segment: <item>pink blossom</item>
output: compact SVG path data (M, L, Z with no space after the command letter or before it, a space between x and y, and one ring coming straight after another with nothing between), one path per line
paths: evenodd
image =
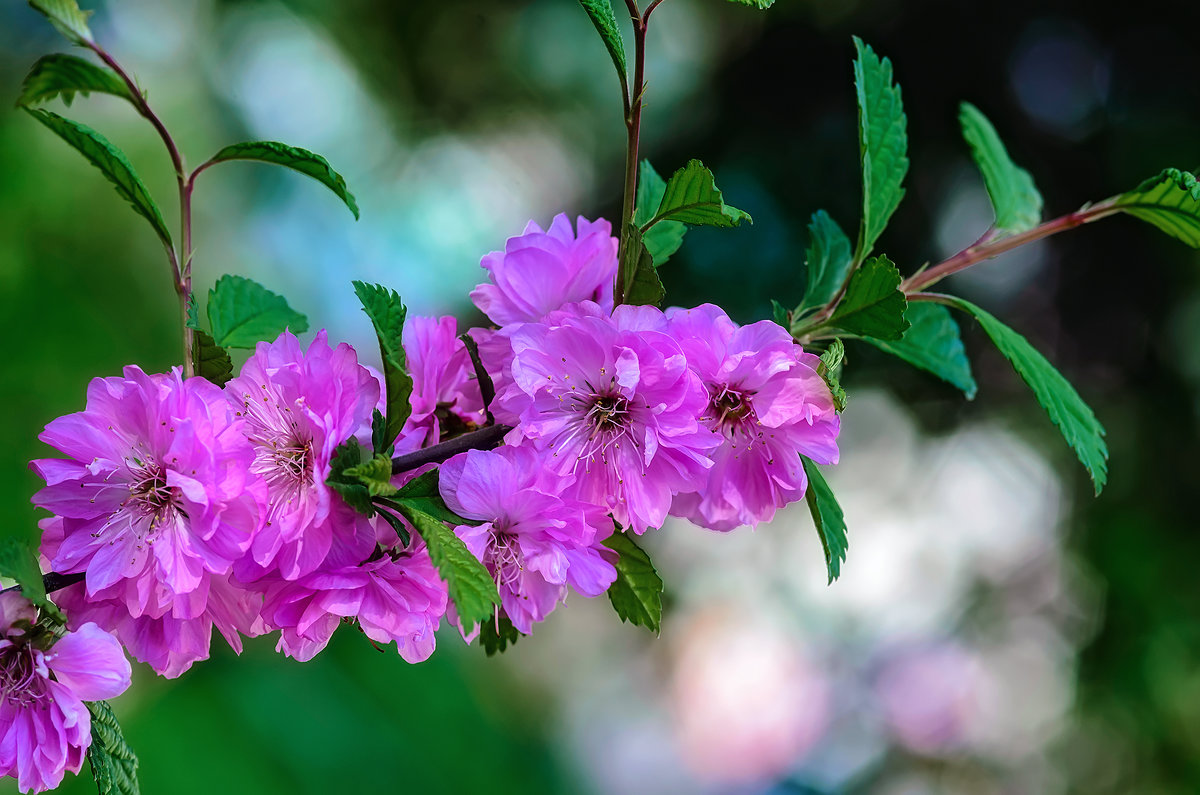
M86 623L56 639L49 632L34 626L38 615L30 603L16 591L0 592L0 775L16 777L21 792L39 792L59 786L66 771L78 773L92 740L90 714L83 702L112 698L124 692L130 684L131 668L115 638L92 623Z
M706 303L693 309L672 309L667 312L671 332L684 351L693 370L700 376L709 394L702 422L724 439L712 456L714 462L705 488L677 496L670 512L717 531L770 520L778 508L803 497L808 483L800 458L801 454L822 465L838 462L837 436L841 425L828 387L817 371L818 357L803 352L783 328L767 320L739 328L719 307Z
M617 577L610 559L615 557L600 543L613 532L612 522L600 506L560 496L571 481L546 469L534 449L508 446L492 451L471 450L447 460L440 468L440 491L449 508L465 518L483 521L481 525L457 527L456 532L475 556L485 564L497 582L504 612L519 631L528 635L534 622L543 620L566 596L568 584L588 597L603 594Z
M499 408L520 418L514 438L521 436L543 453L546 465L559 474L576 478L563 494L610 510L617 522L639 534L663 523L674 495L702 488L712 463L707 456L720 439L698 421L710 399L698 376L690 369L678 343L668 335L664 314L653 307L621 305L609 319L595 303L585 302L548 316L545 322L521 324L510 335L513 351L512 382L497 399Z
M434 444L449 432L456 434L484 422L483 404L468 351L462 341L458 339L457 322L453 316L434 318L417 316L406 319L403 342L414 386L411 398L412 412L403 430L405 438L424 430L422 446Z
M546 232L531 220L521 236L507 239L505 250L490 253L482 258L480 266L488 271L491 283L478 285L470 294L476 306L494 322L499 325L540 320L548 313L570 303L588 300L596 302L607 312L612 308L612 288L617 269L617 240L611 234L611 225L604 219L591 222L581 216L577 220L577 236L573 231L566 214L558 214Z
M245 421L245 432L255 452L251 473L261 479L267 490L268 507L265 524L250 549L249 559L239 566L238 575L247 581L277 566L282 577L293 580L316 569L328 553L336 535L354 530L336 522L330 506L338 498L326 484L334 449L368 425L379 398L379 385L368 369L359 364L353 347L343 343L332 349L322 329L305 352L294 335L286 331L273 343L260 343L237 377L225 387Z

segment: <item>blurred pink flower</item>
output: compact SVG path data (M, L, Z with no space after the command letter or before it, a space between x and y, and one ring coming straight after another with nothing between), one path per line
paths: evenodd
M879 673L876 683L877 696L888 726L898 741L910 750L924 755L935 755L957 749L965 743L974 722L981 717L980 690L982 684L981 669L974 655L957 644L947 642L905 651L890 658Z

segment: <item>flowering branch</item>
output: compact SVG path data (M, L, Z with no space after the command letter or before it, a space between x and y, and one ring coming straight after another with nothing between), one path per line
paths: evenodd
M643 16L635 0L626 0L633 26L635 49L634 73L631 98L628 104L625 121L627 130L626 162L621 224L619 234L620 241L618 274L614 284L614 305L620 305L626 299L625 288L632 271L636 267L639 254L638 248L626 245L629 227L633 224L637 183L640 129L644 92L645 39L649 15L659 3L654 1Z

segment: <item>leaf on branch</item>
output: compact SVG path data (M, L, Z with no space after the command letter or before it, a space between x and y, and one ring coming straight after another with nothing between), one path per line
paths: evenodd
M944 306L922 301L909 304L904 317L912 324L900 340L882 340L875 338L863 338L870 344L938 377L963 391L968 400L975 397L977 389L961 338L958 324Z
M733 227L739 225L743 220L752 222L751 215L724 203L722 192L715 185L715 179L711 171L698 160L693 159L674 173L666 183L660 204L650 220L641 225L642 233L647 233L656 225L664 221L674 221L694 225Z
M382 442L383 448L392 445L402 429L411 412L410 398L413 390L413 380L407 369L407 361L402 342L403 331L407 310L397 293L380 285L369 285L360 281L353 281L353 286L365 312L372 322L379 343L384 373L386 400L385 412L386 424Z
M657 273L652 256L643 242L642 234L636 225L630 224L625 237L622 261L632 262L624 292L624 302L633 305L659 305L665 296L665 290Z
M376 509L372 503L369 488L356 476L347 473L363 463L363 451L355 438L352 437L336 448L330 463L330 473L326 480L327 485L339 494L347 504L361 514L370 517L375 515Z
M488 657L504 652L508 647L514 645L522 636L506 615L499 615L492 619L488 619L481 622L479 640L485 650Z
M29 0L31 7L45 15L59 32L77 45L93 42L93 37L86 20L91 15L91 11L83 12L74 0Z
M1029 230L1041 223L1043 201L1029 172L1013 163L991 122L972 104L963 101L960 107L959 119L964 137L970 148L974 160L981 172L996 217L995 228L1011 234Z
M634 222L639 229L651 221L661 204L667 183L655 170L648 160L642 160L640 167L636 199ZM661 221L644 232L643 242L652 257L654 266L659 267L680 248L688 226L678 221Z
M221 277L209 292L207 313L214 341L222 347L252 349L261 341L274 341L285 329L300 334L309 329L306 316L290 308L286 299L248 278L228 274Z
M627 85L627 70L623 42L617 24L615 15L609 0L579 0L580 4L592 22L601 37L617 71L622 84Z
M67 54L49 54L37 60L22 83L21 92L16 104L31 106L61 96L62 101L69 107L77 92L86 96L91 92L105 93L132 101L132 97L127 86L116 73L107 68L99 66L76 56Z
M857 37L853 37L857 55L854 65L859 121L859 137L863 176L863 215L855 258L856 263L865 260L905 194L902 184L908 169L906 120L899 86L894 84L892 66L887 58L880 59L873 50Z
M1137 187L1110 200L1115 209L1152 224L1164 232L1194 248L1200 248L1200 181L1191 173L1169 167L1156 176L1145 181Z
M277 142L265 141L255 141L235 144L223 148L209 160L208 164L234 160L250 160L284 166L317 180L336 194L347 205L357 221L359 217L359 210L355 199L348 189L344 178L332 168L325 158L308 150Z
M835 221L822 209L813 214L808 228L809 242L806 253L807 265L807 287L797 312L825 305L834 298L846 279L853 264L851 242Z
M896 267L884 254L867 260L852 276L845 294L827 324L859 336L898 341L909 327L909 322L905 318L907 299L899 287L903 278Z
M430 515L437 519L455 526L480 524L474 520L469 520L454 513L445 503L440 493L438 469L432 469L409 481L395 494L395 502L407 502L414 508Z
M831 391L836 411L840 412L844 411L847 401L846 391L841 387L839 379L844 358L844 345L839 338L835 338L826 350L820 357L820 362L817 369Z
M975 317L996 346L1026 383L1089 473L1098 496L1106 483L1108 451L1104 439L1105 431L1091 410L1068 381L1035 349L1020 335L977 306L957 297L941 296L942 300Z
M778 325L786 329L790 328L791 317L786 307L774 299L771 299L772 313L772 320Z
M415 508L408 501L398 501L398 508L425 541L431 558L448 588L450 599L454 602L463 628L469 628L486 620L492 620L500 603L500 597L495 583L486 568L469 550L459 537L437 518Z
M161 214L143 183L124 154L99 133L87 126L43 109L24 107L24 110L82 154L112 183L120 196L130 203L133 209L149 221L160 239L168 249L172 246L171 238Z
M387 455L377 453L368 460L344 470L343 474L348 478L356 478L367 488L370 497L391 496L397 493L398 489L391 484L392 469L391 460Z
M61 625L64 621L64 617L55 605L48 600L45 589L41 570L36 556L27 544L11 536L0 540L0 575L13 579L20 588L22 595L45 615Z
M843 512L834 495L817 466L810 460L802 456L801 460L808 479L808 488L806 492L806 500L823 547L827 566L828 583L832 584L840 575L840 566L845 561L848 548L847 530Z
M657 634L661 631L663 582L646 552L626 532L616 532L603 542L606 547L617 552L619 557L615 565L618 576L607 592L611 603L622 621L645 627Z
M196 374L219 386L223 386L233 377L233 365L229 353L214 341L212 337L200 329L193 327L193 336L192 357Z
M126 741L109 703L102 701L85 703L91 715L91 726L92 742L87 754L99 795L139 795L140 791L137 777L138 759Z

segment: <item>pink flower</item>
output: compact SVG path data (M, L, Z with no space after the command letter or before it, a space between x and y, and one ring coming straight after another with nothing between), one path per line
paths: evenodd
M483 423L484 417L482 400L468 351L458 336L456 319L450 315L438 318L408 317L404 329L404 346L414 385L411 401L412 411L402 435L406 438L423 429L423 446L437 443L441 437L449 432L455 435Z
M35 626L37 615L31 604L16 591L0 592L0 775L14 776L21 792L39 792L59 786L66 771L78 773L91 740L90 714L83 702L113 698L128 689L132 670L115 638L89 622L55 640L51 633Z
M545 464L560 475L574 475L574 482L562 495L601 506L612 513L617 522L639 534L663 523L674 495L702 488L712 463L707 455L720 440L697 420L710 400L698 376L690 370L680 346L668 335L665 317L657 308L621 305L609 319L597 305L585 302L548 316L545 322L522 324L511 333L513 381L497 399L500 408L520 418L514 437L522 436L543 453Z
M509 238L503 252L492 252L481 259L481 266L489 272L491 283L478 285L470 294L476 306L498 325L540 320L548 313L570 303L588 300L597 302L606 312L612 309L612 288L617 269L617 240L611 234L611 225L603 219L591 222L581 216L577 220L578 235L573 233L570 222L565 214L558 214L546 232L531 220L521 237Z
M528 635L534 622L543 620L566 596L568 584L588 597L603 594L617 577L609 558L615 557L600 543L613 532L612 522L599 506L560 496L571 480L547 471L534 449L508 446L492 451L471 450L447 460L440 468L440 491L449 508L465 518L481 520L484 524L460 526L455 530L475 556L485 564L497 582L504 611L518 630Z
M671 332L686 354L691 368L700 376L709 395L702 421L724 440L712 455L714 462L705 488L677 496L670 512L717 531L770 520L778 508L803 497L808 484L799 455L824 465L838 462L837 436L841 425L828 387L816 370L819 358L803 352L786 331L768 320L739 328L719 307L707 303L693 309L672 309L667 312Z
M245 432L255 454L250 472L261 479L266 488L268 507L265 524L250 549L250 559L238 568L238 576L248 581L277 566L282 577L293 580L316 569L328 553L336 535L354 531L332 520L331 505L337 498L326 484L334 449L368 424L379 397L378 381L358 361L353 347L343 343L331 349L323 329L304 352L295 336L286 330L274 343L260 343L237 377L225 387L245 421Z

